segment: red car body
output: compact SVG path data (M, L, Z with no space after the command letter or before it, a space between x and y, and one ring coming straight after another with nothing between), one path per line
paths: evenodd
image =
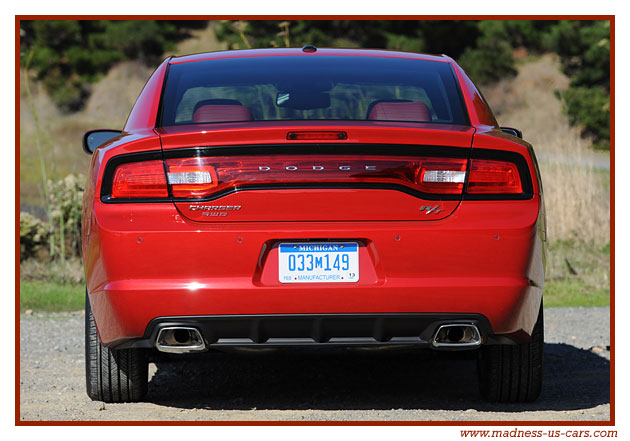
M83 206L83 256L89 301L101 344L110 349L146 348L155 345L155 325L178 317L184 323L196 323L186 318L249 318L246 327L261 317L361 317L430 315L436 319L472 315L480 318L481 343L524 344L529 342L541 308L544 277L545 224L542 188L533 149L526 142L501 130L482 95L461 68L450 57L383 51L322 49L310 52L298 49L279 49L221 52L166 59L153 73L133 108L122 133L93 151ZM401 58L449 64L454 73L469 125L436 124L429 122L312 120L227 122L162 126L158 124L167 70L174 64L252 57L323 57ZM299 141L302 162L310 167L309 145L324 156L354 146L377 158L368 147L386 145L398 149L447 148L461 156L470 169L470 158L518 158L520 178L531 190L518 197L468 197L424 199L394 187L338 185L237 188L209 202L171 200L116 202L105 188L116 168L135 155L155 161L189 155L198 148L217 149L226 158L235 147L251 149L253 161L260 154L273 163L263 149L271 145L280 157L297 144L290 133L312 133ZM355 283L280 283L278 275L278 244L305 241L324 241L357 242L360 280ZM239 337L231 345L291 345L290 338L305 336L284 334L275 323L252 336L225 333L225 337ZM349 329L343 336L349 344L367 343L366 336ZM203 333L206 348L230 343ZM395 335L373 341L378 344L397 343ZM309 342L319 344L345 342L326 338ZM426 339L399 342L429 346ZM341 134L342 139L325 139L328 133Z

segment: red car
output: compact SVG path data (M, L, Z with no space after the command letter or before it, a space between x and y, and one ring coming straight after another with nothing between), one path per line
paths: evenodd
M121 131L98 130L85 133L84 150L93 154L83 204L83 256L86 278L86 357L87 393L92 399L113 402L140 400L147 392L148 360L158 352L185 353L238 347L341 346L392 346L477 351L480 392L490 401L534 401L541 391L543 351L543 318L542 299L546 237L542 186L534 153L517 129L501 128L480 92L461 68L450 57L377 50L320 49L308 45L301 49L271 49L216 52L166 59L150 77Z

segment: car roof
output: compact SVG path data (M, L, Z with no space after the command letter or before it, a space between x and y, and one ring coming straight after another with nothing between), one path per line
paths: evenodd
M221 51L195 54L183 56L172 57L169 62L171 64L176 64L216 59L279 56L355 56L370 57L401 58L443 62L452 62L451 58L445 55L436 55L398 51L388 50L361 49L319 48L314 51L306 51L301 48L269 48L267 49L257 49L237 50Z

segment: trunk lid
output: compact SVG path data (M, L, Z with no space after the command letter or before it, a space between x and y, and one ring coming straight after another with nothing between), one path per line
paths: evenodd
M446 193L433 179L442 176L441 168L460 170L450 172L460 180L470 156L474 128L427 123L349 122L342 125L310 121L299 125L282 122L209 124L178 126L158 129L168 170L185 170L186 163L204 164L214 187L209 191L194 193L194 198L182 197L182 192L173 191L174 203L182 215L191 220L203 222L273 221L399 221L444 219L455 211L462 197L454 187ZM317 139L317 133L343 133L343 139ZM288 139L301 132L315 133L313 140Z

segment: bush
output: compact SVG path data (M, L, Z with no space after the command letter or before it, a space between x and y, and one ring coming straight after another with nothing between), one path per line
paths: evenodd
M79 256L81 244L81 213L85 179L83 175L76 176L71 174L56 182L48 180L48 201L50 221L53 226L55 240L54 253L63 259L67 256Z
M48 223L25 212L20 212L20 236L21 260L30 257L43 258L43 250L48 250L48 258L64 261L68 258L80 256L81 248L81 216L84 187L84 175L71 175L57 181L48 181L47 188L48 192L47 207Z
M603 88L597 87L572 87L558 95L563 99L566 111L569 115L569 119L572 125L578 125L583 127L582 134L593 138L593 146L597 149L606 150L610 150L610 96Z
M36 257L48 244L48 238L50 230L50 226L45 222L25 212L20 212L20 261L30 257Z

